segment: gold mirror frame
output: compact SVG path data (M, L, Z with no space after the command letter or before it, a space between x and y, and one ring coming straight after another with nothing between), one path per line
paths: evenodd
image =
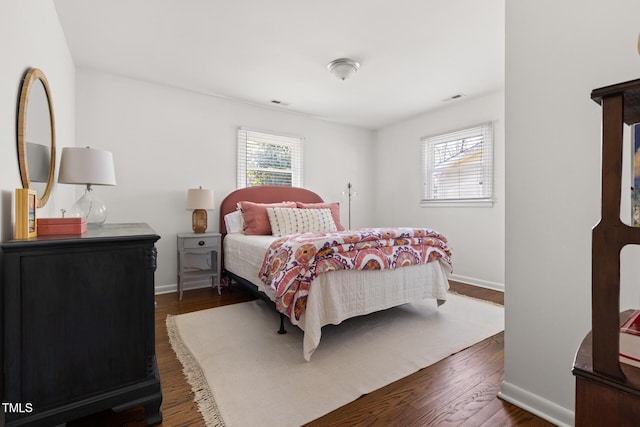
M54 113L50 88L46 77L41 70L34 68L30 68L23 79L19 102L18 113L17 133L18 153L18 159L22 185L24 189L32 188L30 178L28 165L26 137L27 131L27 116L29 97L32 89L37 82L41 82L46 96L49 113L49 121L51 141L50 142L50 161L48 175L45 189L43 193L38 195L37 207L41 208L45 205L51 193L54 181L56 159L55 126Z

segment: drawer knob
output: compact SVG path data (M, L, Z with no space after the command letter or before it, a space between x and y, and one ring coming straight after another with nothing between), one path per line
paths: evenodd
M204 246L205 245L205 241L202 240L198 242L199 247L200 246Z

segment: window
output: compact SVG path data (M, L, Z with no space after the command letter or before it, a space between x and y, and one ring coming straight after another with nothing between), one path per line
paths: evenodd
M237 184L238 188L269 185L302 187L303 138L271 134L243 129L238 129Z
M486 123L479 126L441 135L422 138L422 156L424 187L422 199L423 205L436 205L445 202L465 202L483 204L492 202L493 192L493 123Z

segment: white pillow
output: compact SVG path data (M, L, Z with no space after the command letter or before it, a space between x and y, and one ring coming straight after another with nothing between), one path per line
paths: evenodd
M333 232L337 231L336 225L331 214L330 209L308 209L286 208L267 208L267 212L272 230L272 235L277 237L308 232Z
M242 213L238 210L235 211L224 216L224 218L226 229L228 234L235 233L243 233L243 218Z

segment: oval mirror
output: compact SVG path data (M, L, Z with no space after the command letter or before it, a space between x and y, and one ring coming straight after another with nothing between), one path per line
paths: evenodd
M50 89L48 82L43 72L39 69L31 68L26 73L22 83L19 102L17 130L18 144L18 157L22 186L36 191L38 198L37 207L43 207L46 203L52 190L54 179L56 158L55 143L55 121Z

